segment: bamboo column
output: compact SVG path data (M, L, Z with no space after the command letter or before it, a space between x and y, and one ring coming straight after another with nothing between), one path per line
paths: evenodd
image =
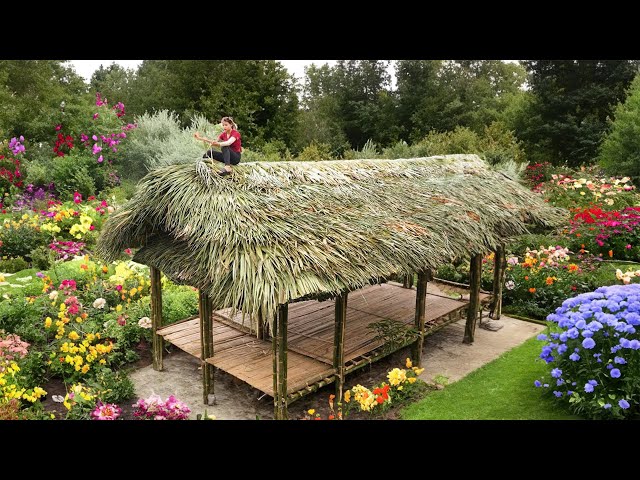
M427 290L427 284L430 272L422 271L418 273L416 300L415 317L415 328L418 330L419 334L413 346L412 359L415 364L420 368L422 364L422 352L425 333L426 296Z
M214 372L214 366L205 361L214 355L213 343L212 320L213 307L211 301L207 294L199 290L199 305L200 325L201 347L201 356L203 380L203 398L204 404L211 404L215 403ZM210 402L210 395L214 397Z
M260 340L265 340L266 337L265 332L265 327L263 321L262 307L258 310L257 319L257 326L256 330L257 338Z
M342 401L345 375L344 349L347 305L348 293L344 293L336 297L335 306L335 329L333 355L333 366L336 371L335 389L335 393L338 405L340 406ZM341 416L341 406L338 410L339 419Z
M274 411L274 419L279 419L279 412L280 398L278 386L279 373L278 350L278 319L277 314L273 317L272 326L272 348L273 370L273 389Z
M287 407L288 403L287 386L287 334L288 312L288 304L281 304L278 309L278 389L279 401L276 419L284 420L288 419L288 411Z
M413 274L409 274L411 275L405 275L403 278L403 288L412 288L413 284Z
M503 242L495 249L494 266L494 270L493 295L490 318L497 320L501 318L502 299L502 295L506 270L505 246Z
M463 342L470 344L474 342L474 338L477 319L479 306L479 297L481 280L482 258L482 254L479 253L472 256L470 266L470 299L467 313L467 317Z
M152 339L152 358L154 371L163 371L163 346L164 338L157 333L158 329L162 327L162 298L161 275L160 270L150 265L151 300Z

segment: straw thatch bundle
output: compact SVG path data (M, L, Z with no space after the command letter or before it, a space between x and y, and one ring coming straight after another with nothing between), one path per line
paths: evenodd
M562 211L552 208L514 180L491 169L476 155L454 155L412 159L255 163L239 164L231 177L219 177L203 172L203 165L176 165L153 170L140 182L136 195L104 224L96 253L110 262L128 247L142 247L133 259L158 268L175 281L206 290L216 308L234 306L254 315L261 306L269 319L278 304L309 296L333 294L358 288L393 274L404 274L438 266L471 253L482 253L500 244L505 238L527 232L526 223L552 226L562 220Z

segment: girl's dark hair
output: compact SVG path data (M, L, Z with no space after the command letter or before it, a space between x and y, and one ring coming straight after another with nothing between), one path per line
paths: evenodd
M232 117L228 116L226 116L221 119L221 122L226 122L232 125L233 129L237 130L238 126L237 125L234 121Z

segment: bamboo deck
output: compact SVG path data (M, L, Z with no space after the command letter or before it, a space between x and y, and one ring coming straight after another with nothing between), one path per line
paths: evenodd
M334 370L332 365L333 351L335 301L331 300L320 302L312 300L289 304L288 353L288 395L298 399L317 382L332 383ZM368 326L372 323L385 319L395 320L410 326L414 324L416 290L403 288L394 282L366 287L348 295L345 340L345 361L348 373L392 352L380 352L383 343L375 339L376 332ZM213 323L214 354L207 362L242 380L264 393L273 396L273 367L271 342L260 340L242 323L242 312L229 318L229 309L214 311ZM425 331L427 335L464 316L468 302L427 293ZM201 357L199 318L196 316L162 328L157 331L167 341L197 358ZM488 303L490 295L481 293L480 298L482 303Z

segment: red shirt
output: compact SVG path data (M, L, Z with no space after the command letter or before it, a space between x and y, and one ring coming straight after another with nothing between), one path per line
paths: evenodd
M235 137L236 140L229 146L232 151L239 153L241 153L241 137L240 133L236 130L232 129L228 137L225 131L224 131L219 135L218 140L227 141L231 137Z

